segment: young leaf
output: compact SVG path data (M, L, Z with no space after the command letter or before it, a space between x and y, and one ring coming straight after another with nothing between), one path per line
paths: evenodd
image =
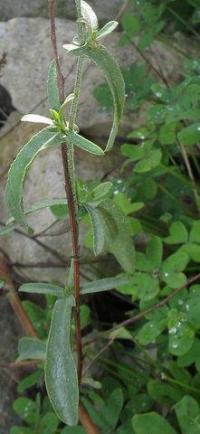
M98 20L96 15L93 9L92 8L86 1L82 0L81 1L81 10L82 16L84 19L89 30L94 31L98 28Z
M75 145L84 150L94 155L96 155L100 156L104 155L104 152L99 146L87 139L74 132L71 132L67 133L67 139L71 144Z
M100 184L92 190L92 196L94 201L97 202L101 201L103 199L107 196L109 195L109 194L112 190L113 184L110 182L104 182Z
M57 78L57 68L55 60L54 60L50 63L48 73L47 89L49 104L50 108L55 110L59 112L60 106L61 108L59 93Z
M84 55L88 57L103 71L106 78L112 94L113 100L114 118L112 127L106 147L106 151L109 151L112 147L114 143L116 136L118 132L118 128L122 117L125 99L125 86L123 77L119 67L117 63L110 54L105 47L100 45L96 47L87 46L79 47L74 46L70 51L71 53L79 56ZM69 51L69 47L66 45L62 46Z
M148 413L134 416L132 421L135 434L167 434L177 434L177 433L167 421L161 416L158 413L154 412L150 412L152 413Z
M114 31L118 25L118 22L116 21L111 21L107 23L106 23L102 29L100 29L97 33L96 40L99 40L105 37Z
M124 270L129 273L133 273L134 269L135 261L135 251L133 241L131 237L130 232L129 222L127 218L121 210L115 204L112 200L107 199L99 205L99 210L100 209L106 224L104 228L108 228L105 231L106 246L110 252L114 255L121 266ZM109 222L113 222L111 227Z
M72 426L76 425L78 421L78 413L79 393L77 373L75 362L71 347L70 337L71 327L71 312L75 302L74 297L70 296L64 300L62 299L56 301L53 311L51 325L47 345L47 355L45 367L45 382L49 398L56 414L65 424Z
M18 154L11 166L8 174L8 178L6 188L6 199L11 215L13 216L17 223L27 226L24 216L23 203L23 184L28 170L31 164L38 154L41 151L54 145L62 144L63 140L61 134L56 134L51 131L51 127L47 127L32 137L28 143L24 146Z
M38 123L50 125L53 125L53 121L49 118L44 116L42 116L35 114L30 114L23 116L21 119L21 121L26 122Z
M19 355L18 360L26 360L30 359L43 360L46 358L46 342L40 340L36 338L26 337L24 337L19 340L18 349L18 351Z
M190 146L194 145L198 143L200 139L200 123L196 123L183 128L178 134L178 138L182 145L189 146Z
M82 285L81 294L87 294L105 291L113 289L115 289L119 286L125 284L127 284L129 281L128 277L124 275L120 276L116 276L116 277L100 279L93 282L89 282L85 283Z
M95 208L87 204L86 206L86 204L84 205L90 217L93 234L93 249L96 256L100 254L103 251L105 243L105 227L104 221L102 217L102 215L98 208Z
M64 295L64 291L62 287L60 287L57 285L45 283L41 282L43 283L31 283L23 284L23 285L19 287L19 291L22 292L39 294L52 295L59 297L61 297Z

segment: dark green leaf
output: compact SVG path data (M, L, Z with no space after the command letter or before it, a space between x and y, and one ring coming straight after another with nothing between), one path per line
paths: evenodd
M135 434L177 434L173 427L165 420L165 418L154 412L150 412L152 413L147 413L143 415L135 415L133 418L133 427L135 431Z
M200 430L200 408L198 402L192 397L187 395L182 398L182 400L177 403L176 402L175 409L176 414L181 430L182 434L199 434Z

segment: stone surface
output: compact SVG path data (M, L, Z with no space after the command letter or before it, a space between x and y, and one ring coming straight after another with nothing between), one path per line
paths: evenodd
M71 243L69 231L66 234L66 226L65 222L60 222L53 227L46 233L41 235L37 239L56 251L57 255L52 253L47 249L40 245L34 240L15 232L9 234L0 238L0 245L9 256L13 263L18 263L23 265L53 262L59 264L59 268L39 267L23 267L17 266L16 269L24 279L41 280L43 281L52 280L60 282L64 282L66 276L65 267L60 268L60 264L65 263L65 258L70 258L71 252ZM42 152L32 165L27 177L25 185L24 204L26 208L41 200L51 198L61 198L65 197L61 154L59 149ZM77 176L82 179L100 179L107 173L115 174L119 165L119 160L121 157L117 149L112 153L112 158L108 155L101 160L97 157L85 153L79 150L76 154L76 168ZM30 124L25 125L21 123L5 136L2 130L4 166L8 164L8 160L12 160L19 149L19 143L25 143L31 135L35 132L37 127ZM47 209L33 214L29 219L30 224L34 229L37 234L47 228L53 223L55 219L52 213ZM2 206L4 203L5 175L0 184L0 199ZM0 210L0 221L6 222L8 216L5 204ZM83 246L84 228L82 228L80 234L80 242ZM57 260L58 254L64 261Z
M7 55L7 62L2 71L1 83L8 91L12 99L12 103L16 110L9 118L1 134L0 143L0 173L1 177L0 190L0 200L3 205L5 185L5 177L7 168L19 149L37 129L35 125L19 123L20 113L36 112L41 114L48 115L48 106L46 98L46 82L48 66L52 53L49 35L49 23L47 19L41 18L16 18L0 24L0 58L5 51ZM63 268L26 267L30 264L51 262L58 263L57 253L63 258L70 257L70 240L69 233L62 235L65 231L65 224L61 222L58 226L52 227L47 234L43 234L37 239L56 251L56 255L43 247L34 239L30 239L15 232L0 239L0 245L10 257L12 262L25 266L17 269L24 279L39 280L57 280L62 283L65 279L65 273ZM25 207L43 199L60 197L64 197L63 175L60 151L57 149L50 152L43 152L33 165L28 175L25 187ZM106 135L111 124L111 115L98 106L93 96L93 88L102 81L102 76L93 65L87 63L80 101L79 124L81 131L86 134L92 134L100 145L104 145L105 140L100 137ZM76 153L76 169L78 178L91 179L101 178L108 173L116 174L121 165L121 156L116 146L112 153L101 160L95 157L80 151ZM157 41L145 54L154 66L159 66L167 79L170 83L176 81L180 75L182 61L176 51ZM73 87L75 63L73 57L67 55L62 48L63 44L72 40L75 29L74 23L63 19L57 19L58 45L63 68L66 73L66 94L71 93ZM107 44L112 52L118 59L120 64L124 66L141 61L139 53L131 46L119 48L118 43L119 33L115 33L107 39ZM43 210L33 215L29 220L38 234L51 225L54 218L49 210ZM140 123L143 116L143 112L139 115L125 114L122 126L122 131L132 129ZM0 213L0 221L6 221L7 215L5 206L1 206ZM83 232L81 232L81 245L83 238Z
M44 17L48 17L48 1L46 0L7 0L1 3L1 7L0 14L1 20L8 20L14 17L36 17L40 16ZM123 0L89 0L90 5L93 7L99 19L104 21L114 19L123 3ZM76 15L75 11L74 0L57 0L57 16L62 17L75 19Z
M5 52L7 61L2 71L0 81L1 85L5 87L10 94L13 106L21 113L35 112L48 115L48 105L46 97L46 85L48 65L52 56L52 51L49 34L49 20L42 18L16 18L6 22L0 23L0 58ZM79 124L80 128L86 129L95 127L100 130L101 125L105 135L110 125L111 117L104 111L99 108L93 95L94 87L103 80L101 73L90 63L86 63L80 103ZM155 67L157 64L169 82L176 81L180 74L182 60L176 52L172 49L157 41L145 54ZM66 78L66 94L72 91L74 80L75 66L76 68L74 57L67 54L62 47L63 44L72 41L75 31L75 24L71 21L61 19L57 19L57 32L59 52ZM121 66L123 67L141 60L140 55L131 45L124 47L118 47L119 33L116 32L107 38L106 44L118 60ZM133 119L124 118L124 124L132 125Z

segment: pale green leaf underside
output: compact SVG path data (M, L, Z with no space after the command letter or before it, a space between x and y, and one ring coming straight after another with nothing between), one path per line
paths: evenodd
M55 60L54 60L50 63L48 73L47 89L49 105L51 109L55 109L53 110L59 111L59 110L61 106L60 102L58 86L57 77L57 69Z
M71 347L71 312L75 302L74 298L71 295L64 300L62 299L57 300L54 306L52 317L51 324L47 346L47 356L45 366L45 382L49 398L56 414L65 424L72 426L76 425L78 421L78 412L79 394L78 381L76 367Z
M40 282L42 283L27 283L22 285L19 289L20 292L33 293L38 294L49 295L53 295L59 297L63 297L64 293L64 289L61 287L57 285L46 283Z
M85 206L86 210L87 209L90 219L92 228L93 236L93 247L94 253L96 256L102 253L103 249L104 249L105 239L105 231L104 227L105 225L104 221L103 221L101 213L98 208L93 208L92 206L86 205Z
M26 175L29 168L31 164L38 154L41 151L52 146L58 145L63 142L62 136L51 131L51 127L47 127L32 137L28 143L24 146L18 154L11 166L8 174L8 178L6 188L6 199L10 213L17 223L27 226L24 215L23 204L23 186Z
M33 359L40 360L45 360L46 354L46 342L42 341L37 338L25 337L24 337L19 340L18 349L18 351L19 355L18 360L29 360Z
M109 151L112 147L114 143L116 136L118 132L119 124L122 117L125 99L125 86L123 77L120 69L118 64L112 56L107 50L104 46L90 47L86 45L86 46L75 49L73 49L73 44L70 53L77 55L77 56L84 55L88 57L103 71L109 86L113 98L113 102L114 116L112 128L110 134L106 147L106 151ZM63 47L69 50L69 47Z
M72 144L80 148L85 151L86 151L94 155L96 155L100 156L104 155L104 151L97 145L84 137L74 132L70 132L68 133L67 134L67 140Z
M115 276L117 277L106 278L97 280L93 282L89 282L85 283L82 285L81 294L87 294L105 291L109 290L114 289L121 285L126 284L130 281L129 280L127 276Z

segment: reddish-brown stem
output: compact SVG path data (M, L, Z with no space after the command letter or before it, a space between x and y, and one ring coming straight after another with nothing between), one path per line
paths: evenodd
M133 317L130 318L117 325L111 330L109 330L109 333L119 328L128 326L138 321L147 315L155 310L159 309L163 306L170 302L173 297L182 290L198 280L200 280L200 273L198 273L198 274L188 279L186 283L180 287L178 288L177 288L162 300L149 308L142 311L138 314Z
M11 277L11 273L10 268L8 263L4 257L0 257L0 274L1 278L5 281L5 288L8 290L7 295L8 300L18 319L26 335L33 337L37 337L37 333L32 324L24 308L18 295L15 290L13 282Z
M79 409L79 418L81 423L84 427L87 433L88 434L101 434L99 430L95 424L93 422L89 416L87 412L83 406L84 405L80 404Z
M72 241L72 255L74 270L74 282L76 305L76 339L78 366L77 370L78 374L79 382L81 382L82 366L82 343L81 338L80 315L80 276L79 253L79 235L76 210L76 206L73 189L71 177L69 168L68 159L67 144L63 143L61 148L64 173L65 185L65 190L68 203L69 213L69 217ZM56 0L49 0L49 9L51 29L51 38L54 55L57 66L58 80L58 84L61 102L65 101L64 100L64 81L60 65L57 48L56 31L55 22L55 18Z

